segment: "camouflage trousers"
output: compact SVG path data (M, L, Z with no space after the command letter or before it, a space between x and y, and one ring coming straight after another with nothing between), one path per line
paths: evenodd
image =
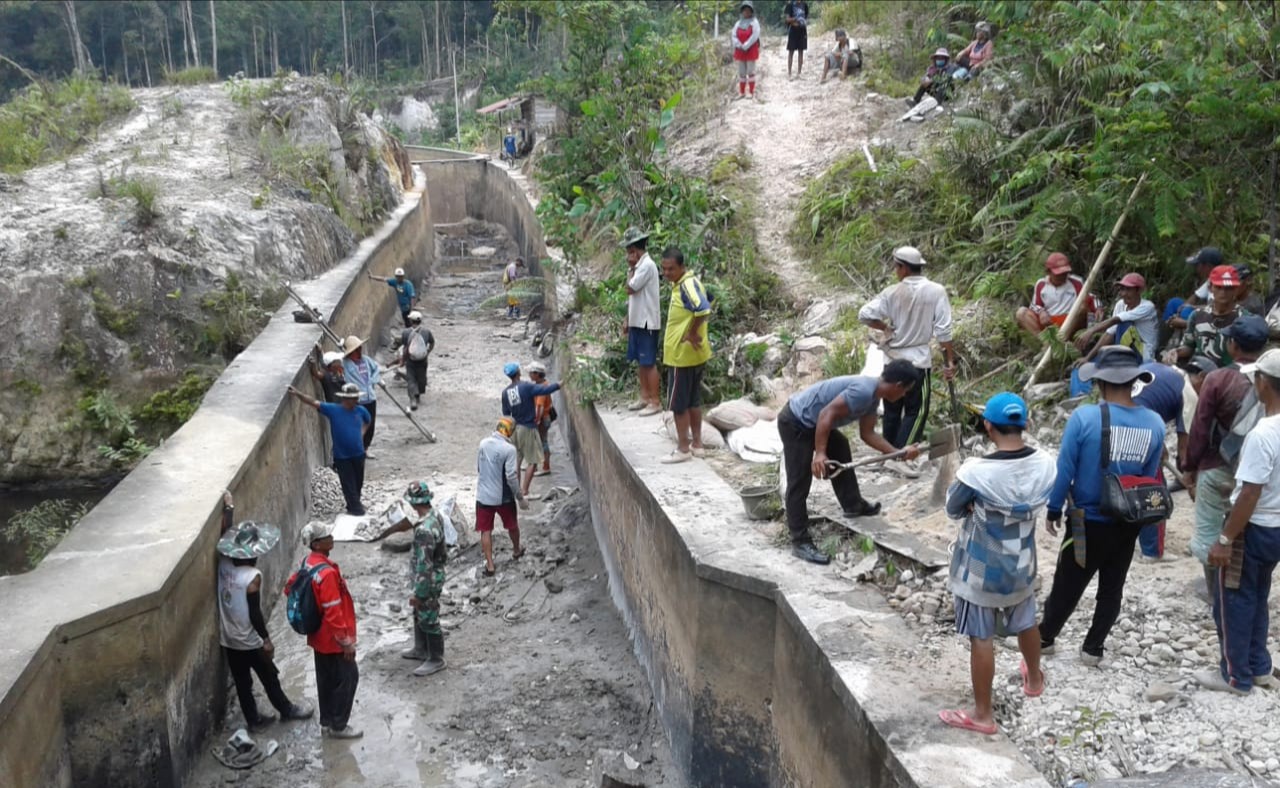
M426 574L415 586L415 596L422 601L416 612L416 624L426 635L442 635L442 630L439 623L439 598L445 582L445 574L443 569L430 569Z

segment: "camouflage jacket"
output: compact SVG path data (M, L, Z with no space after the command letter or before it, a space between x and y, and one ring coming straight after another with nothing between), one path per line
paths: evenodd
M426 592L429 587L440 584L436 578L437 574L443 572L447 559L447 549L442 522L438 513L433 509L414 525L411 564L414 577L415 595L421 597L429 596Z

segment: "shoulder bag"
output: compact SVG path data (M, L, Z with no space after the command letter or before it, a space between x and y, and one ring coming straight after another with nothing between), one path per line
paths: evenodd
M1100 463L1102 474L1102 485L1100 511L1106 518L1125 525L1144 526L1168 519L1173 509L1172 498L1163 479L1131 475L1121 475L1110 472L1111 438L1109 406L1104 402L1100 406L1102 430L1101 434Z

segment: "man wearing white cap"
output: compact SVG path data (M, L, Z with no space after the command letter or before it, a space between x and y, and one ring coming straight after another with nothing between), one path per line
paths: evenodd
M338 404L338 394L345 382L343 363L343 354L339 352L325 352L320 356L321 364L317 365L313 357L310 366L312 377L320 383L326 402ZM317 346L315 354L319 355L319 347Z
M371 272L367 276L376 281L383 281L396 292L397 301L404 325L407 329L410 325L409 315L418 301L413 283L406 278L406 274L404 268L396 268L393 277L383 279L383 278Z
M1204 688L1248 694L1254 685L1274 686L1273 665L1267 646L1269 627L1268 601L1272 576L1280 558L1280 350L1270 349L1257 360L1254 388L1265 414L1244 437L1229 514L1217 543L1209 551L1209 564L1218 569L1212 606L1221 648L1219 669L1199 672L1193 675Z
M918 440L928 419L931 384L932 351L931 342L936 337L945 354L944 378L951 380L955 374L951 308L945 288L923 275L927 262L915 247L903 246L894 250L892 258L898 283L886 289L861 308L859 321L884 333L886 337L882 345L887 360L906 359L922 372L922 381L897 402L884 401L883 436L896 447L902 448Z
M369 459L376 459L367 451L372 441L376 425L377 401L376 388L380 381L381 369L375 360L363 354L364 340L352 335L345 339L343 345L344 363L343 361L345 382L355 385L359 393L358 404L368 412L369 418L368 427L363 436L364 455Z
M426 391L429 354L434 351L435 341L432 332L422 324L422 313L414 309L409 315L410 326L403 331L401 337L401 361L406 372L408 397L410 401L410 409L416 411L420 404L420 396Z

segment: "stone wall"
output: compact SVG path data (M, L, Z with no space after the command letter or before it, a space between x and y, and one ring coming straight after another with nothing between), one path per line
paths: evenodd
M308 511L311 469L327 462L323 424L315 412L287 398L287 385L315 391L304 361L321 334L317 326L292 322L290 301L215 383L196 414L115 488L33 572L0 579L0 724L0 785L11 788L77 785L180 786L224 708L227 682L218 643L215 598L215 549L223 488L234 492L238 516L282 525L282 545L260 563L271 602L303 551L297 537ZM339 333L366 336L397 311L391 289L362 275L404 267L416 279L427 273L434 250L434 227L423 181L384 226L335 269L295 288L325 315Z

